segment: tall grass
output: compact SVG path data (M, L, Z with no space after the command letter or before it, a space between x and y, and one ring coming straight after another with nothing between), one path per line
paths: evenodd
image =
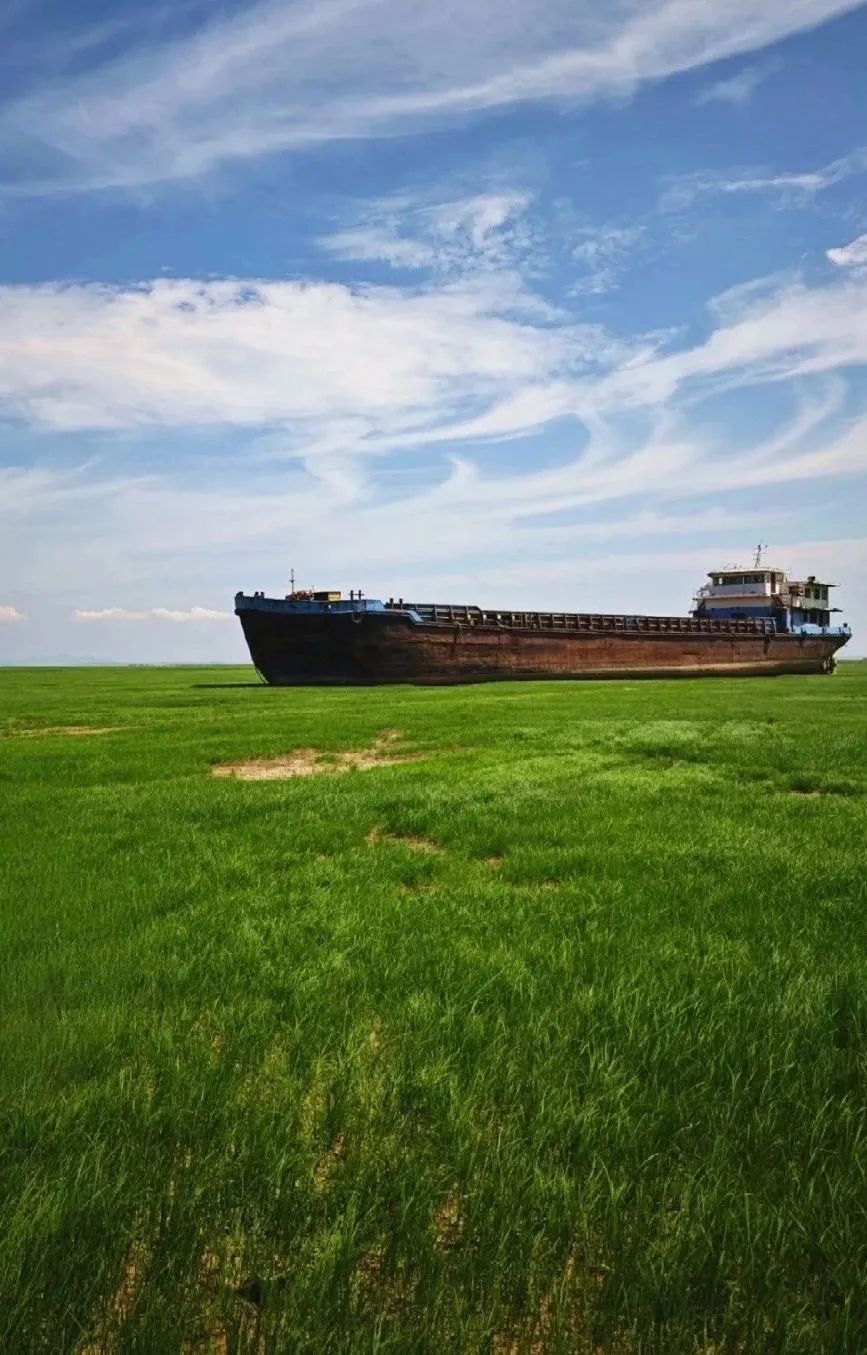
M248 684L248 670L0 671L2 1022L0 1053L0 1349L4 1352L629 1352L860 1352L867 1349L867 971L865 967L865 665L843 664L835 679L508 685L464 689L278 690ZM212 764L315 747L326 753L371 746L384 728L399 728L416 760L377 769L262 783L213 779ZM115 729L92 737L57 732L81 724Z

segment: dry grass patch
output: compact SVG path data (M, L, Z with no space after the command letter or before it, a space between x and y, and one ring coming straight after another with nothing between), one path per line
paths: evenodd
M442 845L433 839L417 835L393 833L377 826L372 829L366 836L366 840L370 845L397 844L417 853L440 854L445 850Z
M101 735L119 731L123 727L117 726L102 726L66 725L64 726L48 726L40 728L8 729L4 731L6 737L30 738L35 737L60 736L80 736Z
M421 760L423 755L401 751L395 746L403 739L399 730L387 729L382 731L373 744L365 749L329 753L319 749L310 748L298 749L289 754L218 764L212 767L212 774L217 777L250 780L278 780L322 774L338 774L358 770L370 770L380 767Z

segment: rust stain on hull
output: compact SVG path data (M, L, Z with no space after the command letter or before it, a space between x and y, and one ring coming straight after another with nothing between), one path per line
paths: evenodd
M253 662L268 682L277 685L372 685L384 683L452 684L498 680L659 678L710 676L769 676L794 673L822 673L845 640L837 635L754 634L737 631L626 634L622 632L542 632L530 629L414 623L405 616L379 613L331 615L265 614L245 610L240 617Z

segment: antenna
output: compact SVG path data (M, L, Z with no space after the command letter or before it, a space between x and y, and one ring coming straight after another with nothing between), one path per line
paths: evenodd
M760 567L762 563L762 557L763 551L767 550L767 543L763 543L759 542L756 547L754 562L754 567Z
M294 567L290 571L290 591L293 595L295 591L295 576Z

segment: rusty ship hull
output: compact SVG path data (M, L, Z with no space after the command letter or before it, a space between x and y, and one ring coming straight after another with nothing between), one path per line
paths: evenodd
M500 680L736 677L826 673L833 670L835 653L849 636L780 633L770 620L715 621L693 617L644 617L580 614L483 612L478 608L403 604L377 604L377 608L309 611L281 607L277 600L237 596L236 607L255 668L273 685L369 685L390 683L453 684Z

